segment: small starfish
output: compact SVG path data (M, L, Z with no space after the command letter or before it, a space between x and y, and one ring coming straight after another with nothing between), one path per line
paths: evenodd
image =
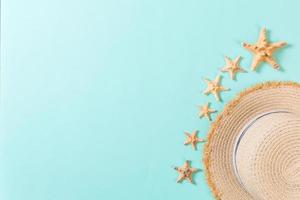
M199 106L200 108L199 117L201 118L205 117L209 119L209 121L213 120L211 118L211 113L213 113L217 112L216 110L209 108L209 105L211 104L208 103L203 106Z
M184 165L181 167L177 167L173 168L179 173L179 176L177 180L177 183L181 182L185 179L188 179L188 181L193 184L194 184L193 178L193 174L199 170L195 168L191 168L190 163L190 161L186 161Z
M278 49L283 47L288 43L284 42L268 43L266 32L266 28L263 28L260 33L260 35L257 43L255 44L242 43L243 47L245 48L254 54L254 56L253 61L251 66L253 70L257 70L256 69L261 62L266 62L270 64L274 69L279 69L279 65L272 56L274 52Z
M227 72L229 73L232 80L234 80L236 76L237 73L240 72L246 72L246 70L245 70L239 66L240 61L241 57L239 56L233 61L228 57L227 56L225 57L226 65L221 71L223 72Z
M193 149L195 150L197 149L196 145L198 144L196 143L202 142L206 141L205 140L201 138L197 138L199 137L197 135L199 131L197 130L195 131L191 134L187 132L185 132L185 134L187 137L186 141L185 141L184 145L188 145L191 144Z
M214 81L212 81L206 78L204 79L207 84L207 88L204 92L205 95L212 94L213 94L218 101L221 101L220 94L221 91L226 91L230 90L220 85L221 76L217 76Z

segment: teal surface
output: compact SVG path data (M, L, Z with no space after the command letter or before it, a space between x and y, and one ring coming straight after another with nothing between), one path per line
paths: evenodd
M212 107L221 111L228 100L232 99L238 92L251 85L268 80L290 80L299 81L300 29L298 23L300 16L298 1L270 0L266 1L256 0L249 1L229 0L225 1L171 0L2 0L1 13L1 122L0 145L0 200L116 200L123 199L162 200L171 199L208 200L213 199L202 172L197 173L195 177L196 186L186 182L176 184L177 174L173 167L182 165L186 159L192 160L192 166L203 169L202 156L203 144L198 145L198 151L192 151L191 147L182 145L185 139L184 131L200 130L199 136L205 137L209 127L208 121L198 119L196 105L212 101ZM230 80L228 74L224 74L223 84L233 90L222 95L224 103L217 103L212 96L201 95L206 86L203 81L202 77L215 78L224 63L223 56L244 56L240 65L250 70L251 55L239 45L243 41L256 42L260 29L264 26L268 28L271 41L286 40L290 45L275 55L282 67L282 71L276 71L267 65L262 65L259 71L239 74L236 81Z

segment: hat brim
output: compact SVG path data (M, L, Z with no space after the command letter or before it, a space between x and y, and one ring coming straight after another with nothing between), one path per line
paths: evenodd
M208 138L204 150L204 159L205 171L208 184L216 198L224 200L252 200L251 195L247 193L239 183L238 179L236 178L232 162L233 150L236 139L245 125L255 117L264 113L276 110L285 110L293 113L300 114L300 84L293 82L267 82L265 83L259 84L247 89L241 93L234 99L225 106L224 111L220 114L212 125L208 134Z

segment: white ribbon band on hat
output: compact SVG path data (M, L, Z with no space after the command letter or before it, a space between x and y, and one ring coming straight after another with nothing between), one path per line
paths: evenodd
M273 114L276 113L290 113L287 111L271 111L273 112L268 112L258 116L251 121L247 124L246 125L242 130L239 136L238 136L234 145L233 152L233 165L235 174L240 184L245 188L245 187L239 175L237 167L236 158L237 153L239 146L240 143L243 138L243 137L247 132L248 129L256 122L263 117L267 115Z
M235 174L239 182L246 191L255 199L267 199L274 198L274 192L277 193L276 197L287 196L292 198L299 197L300 179L300 151L299 147L300 131L300 118L287 111L279 110L277 111L271 111L258 116L249 122L242 130L236 140L233 150L233 165ZM273 193L270 197L268 193ZM289 149L289 146L294 147Z

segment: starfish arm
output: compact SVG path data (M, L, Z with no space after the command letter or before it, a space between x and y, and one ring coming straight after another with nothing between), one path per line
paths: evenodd
M187 132L184 132L184 134L188 137L192 136Z
M194 184L194 182L192 178L192 176L190 176L186 179L188 179L190 183Z
M222 86L220 88L221 91L229 91L231 89L227 88L226 88Z
M258 43L265 45L268 43L267 38L267 32L266 28L262 28L261 32L260 33Z
M190 170L194 173L198 171L200 171L196 168L190 168Z
M202 107L205 108L206 111L209 107L209 103L207 103Z
M198 130L197 130L193 132L191 136L192 138L196 138L198 133Z
M215 79L214 81L215 85L218 85L220 83L221 77L219 74Z
M197 136L199 131L197 130L195 130L192 135L194 137L196 137Z
M184 143L184 145L187 145L191 143L190 137L189 139L188 137Z
M196 146L195 142L193 142L192 145L193 150L196 150L197 149Z
M226 56L225 57L226 66L228 66L232 65L232 62L230 58Z
M239 56L235 58L234 63L236 65L238 65L241 59L241 56Z
M231 69L228 67L223 67L221 70L221 72L227 72Z
M256 51L254 45L253 45L246 43L242 43L242 46L253 53L257 52Z
M201 138L197 138L199 139L196 141L200 142L204 142L205 140Z
M219 92L215 92L215 90L213 93L217 101L221 101L220 95Z
M213 84L213 82L206 78L204 78L204 80L207 84L207 88L204 92L205 95L208 95L210 92L212 88Z
M241 56L239 56L235 58L234 63L235 64L239 64L240 60L241 60Z
M270 44L270 46L272 50L277 50L275 49L281 48L287 45L287 43L285 42L277 42Z
M251 66L251 68L254 72L258 66L263 60L261 56L254 56Z
M190 166L190 165L189 161L187 161L183 164L185 165L181 168L189 168Z
M199 117L202 118L204 117L204 114L203 113L199 113Z
M265 59L268 64L269 62L270 66L271 64L274 69L279 69L279 64L277 63L276 62L272 57L266 57Z
M207 117L209 121L212 121L210 114L206 114L205 116Z
M232 71L230 71L229 74L231 79L234 80L235 80L236 77L236 73Z
M207 88L204 92L205 95L207 95L211 93L211 89L209 88Z
M179 183L183 181L185 177L183 174L180 174L177 180L177 183Z
M244 69L240 67L239 66L238 71L241 72L245 73L248 72Z
M204 78L204 80L208 85L212 84L212 81L207 78Z
M211 113L213 113L217 112L217 111L213 109L211 109L207 110Z

